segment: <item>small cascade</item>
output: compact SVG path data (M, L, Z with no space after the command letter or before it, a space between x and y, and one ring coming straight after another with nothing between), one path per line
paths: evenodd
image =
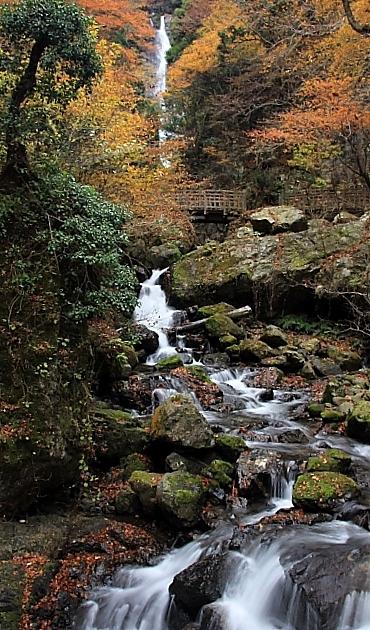
M353 592L346 597L340 619L338 625L338 630L370 630L370 592Z
M177 354L176 348L170 344L166 330L174 325L180 312L168 306L166 295L160 284L160 278L167 270L167 268L162 270L154 270L150 278L143 283L139 297L139 303L135 310L134 315L135 321L146 326L149 329L157 333L159 338L159 346L157 351L147 359L147 365L155 365L160 359Z

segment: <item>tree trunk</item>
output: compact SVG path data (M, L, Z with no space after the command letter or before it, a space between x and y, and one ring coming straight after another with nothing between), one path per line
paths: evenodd
M343 7L348 21L353 30L354 30L360 34L366 36L370 36L370 24L361 24L355 17L352 10L351 5L351 0L342 0Z
M29 163L26 148L19 135L19 124L22 105L32 93L36 85L36 76L39 63L43 53L47 46L47 38L41 38L34 43L30 55L29 63L23 74L19 80L12 93L8 110L8 121L6 129L5 141L7 150L6 161L0 175L0 190L5 192L10 191L28 181L30 175L29 170Z

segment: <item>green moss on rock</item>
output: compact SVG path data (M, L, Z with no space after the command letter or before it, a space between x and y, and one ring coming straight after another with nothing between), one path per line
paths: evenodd
M316 402L312 402L308 404L307 409L308 413L311 418L319 418L324 410L325 408L324 404L318 403Z
M241 360L247 363L251 362L256 363L260 362L267 357L273 354L273 350L265 343L263 341L255 340L244 340L239 344L239 348L240 356Z
M218 339L226 335L230 335L236 338L241 338L244 334L242 329L230 318L224 314L219 314L211 316L206 322L205 325L206 333L212 338L216 338Z
M212 382L205 369L201 366L197 365L192 365L194 366L186 366L185 368L186 372L187 372L199 380L205 383L211 384Z
M158 504L166 517L168 517L177 523L187 527L194 526L199 522L200 518L201 509L208 492L207 487L202 477L196 475L192 475L186 472L178 471L164 475L159 485L157 494Z
M246 445L244 440L240 437L232 435L226 434L219 434L215 436L216 450L219 452L223 459L233 463L237 460L240 454L246 449Z
M334 509L345 500L355 498L359 493L359 488L354 480L340 473L334 472L317 472L313 473L306 473L299 476L294 486L293 493L293 502L295 506L300 507L309 511L330 511Z
M210 448L214 442L212 430L203 416L199 411L189 396L179 394L172 396L158 407L153 414L150 428L152 437L166 442L175 446L179 446L196 449Z
M198 311L200 318L207 318L212 316L221 314L225 314L235 309L233 306L224 302L222 302L217 304L201 307Z
M355 404L348 420L347 432L349 436L359 440L368 444L370 444L370 401L366 400L361 400Z
M351 457L346 453L338 449L328 449L324 453L314 457L310 457L307 464L307 472L322 472L327 471L344 473L348 472L351 465Z
M234 466L230 463L226 461L218 459L214 459L205 471L210 475L219 485L223 487L227 487L231 485L234 471Z
M161 359L157 364L157 368L160 370L170 370L178 368L183 366L183 362L181 358L178 354Z
M151 513L155 510L157 501L156 494L157 496L157 488L162 478L161 474L144 471L134 471L129 480L129 485L138 497L143 510L148 513Z

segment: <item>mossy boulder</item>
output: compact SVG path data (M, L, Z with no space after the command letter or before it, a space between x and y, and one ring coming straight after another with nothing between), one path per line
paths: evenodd
M345 419L345 414L337 408L324 408L320 415L324 423L336 423L340 422Z
M151 247L147 255L148 261L153 268L158 269L163 269L176 262L181 258L181 253L179 248L176 243L164 243L166 244L156 245Z
M311 511L331 511L341 505L344 501L353 499L359 495L359 488L355 481L349 477L340 473L334 472L316 472L314 473L305 473L299 476L293 488L293 502L295 506Z
M348 419L347 432L350 437L357 439L370 445L370 400L361 400L355 404L351 413Z
M244 336L243 330L230 318L224 314L219 314L211 316L206 322L205 325L205 329L209 337L213 339L218 339L223 337L227 335L230 335L236 338L240 338Z
M351 457L345 452L338 449L327 449L325 452L317 456L310 457L308 460L306 469L308 473L329 471L332 472L347 473L351 465Z
M270 325L266 327L263 333L260 337L261 342L262 341L272 348L277 348L288 345L288 340L286 335L278 326Z
M133 490L130 486L125 487L127 488L122 488L117 494L115 498L115 506L116 514L121 515L131 515L135 514L139 511L140 507L140 502L137 494Z
M239 456L246 448L245 441L241 437L228 434L216 434L215 441L216 451L220 453L221 457L227 461L233 463L235 463Z
M144 512L151 514L155 511L157 504L157 489L161 480L163 475L156 473L145 471L134 471L129 480L129 484L132 490L137 496Z
M178 471L177 472L167 473L163 476L159 484L157 493L158 505L166 518L168 518L176 524L186 527L190 527L196 525L200 520L201 510L206 498L208 492L206 483L204 479L197 475L192 475L186 472Z
M160 370L170 370L178 368L183 366L183 362L181 358L178 354L174 354L174 355L161 359L157 364L157 369Z
M200 319L207 318L215 315L226 314L231 311L235 308L233 306L224 302L220 303L206 306L199 308L198 313Z
M236 344L237 344L237 339L235 336L228 334L228 335L221 336L219 340L221 347L225 348L227 352L227 348L231 347Z
M273 353L272 349L265 343L256 339L251 340L247 339L240 342L239 346L240 360L246 363L252 362L253 363L258 363L269 356Z
M212 430L189 396L178 394L171 397L157 408L152 417L150 429L153 438L163 441L176 447L180 446L184 448L199 449L210 448L214 443Z
M237 296L238 305L250 304L260 315L279 316L284 308L286 312L304 312L322 303L323 287L334 287L336 291L348 290L349 277L352 291L362 290L366 284L366 260L368 244L363 237L365 223L360 220L344 225L334 225L325 221L315 220L310 222L308 230L300 233L289 232L278 235L270 235L262 238L256 234L247 234L242 238L232 237L221 243L207 244L184 256L172 268L171 299L176 306L185 307L194 304L204 305L220 301L233 302ZM348 250L354 246L353 255L348 259Z

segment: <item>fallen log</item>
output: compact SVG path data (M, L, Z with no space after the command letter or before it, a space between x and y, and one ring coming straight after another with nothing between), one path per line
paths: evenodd
M178 333L186 332L198 329L203 327L210 317L209 317L189 323L180 325L175 327L174 330ZM225 315L233 320L237 320L249 315L252 311L251 307L245 306L238 309L223 313L221 314Z

